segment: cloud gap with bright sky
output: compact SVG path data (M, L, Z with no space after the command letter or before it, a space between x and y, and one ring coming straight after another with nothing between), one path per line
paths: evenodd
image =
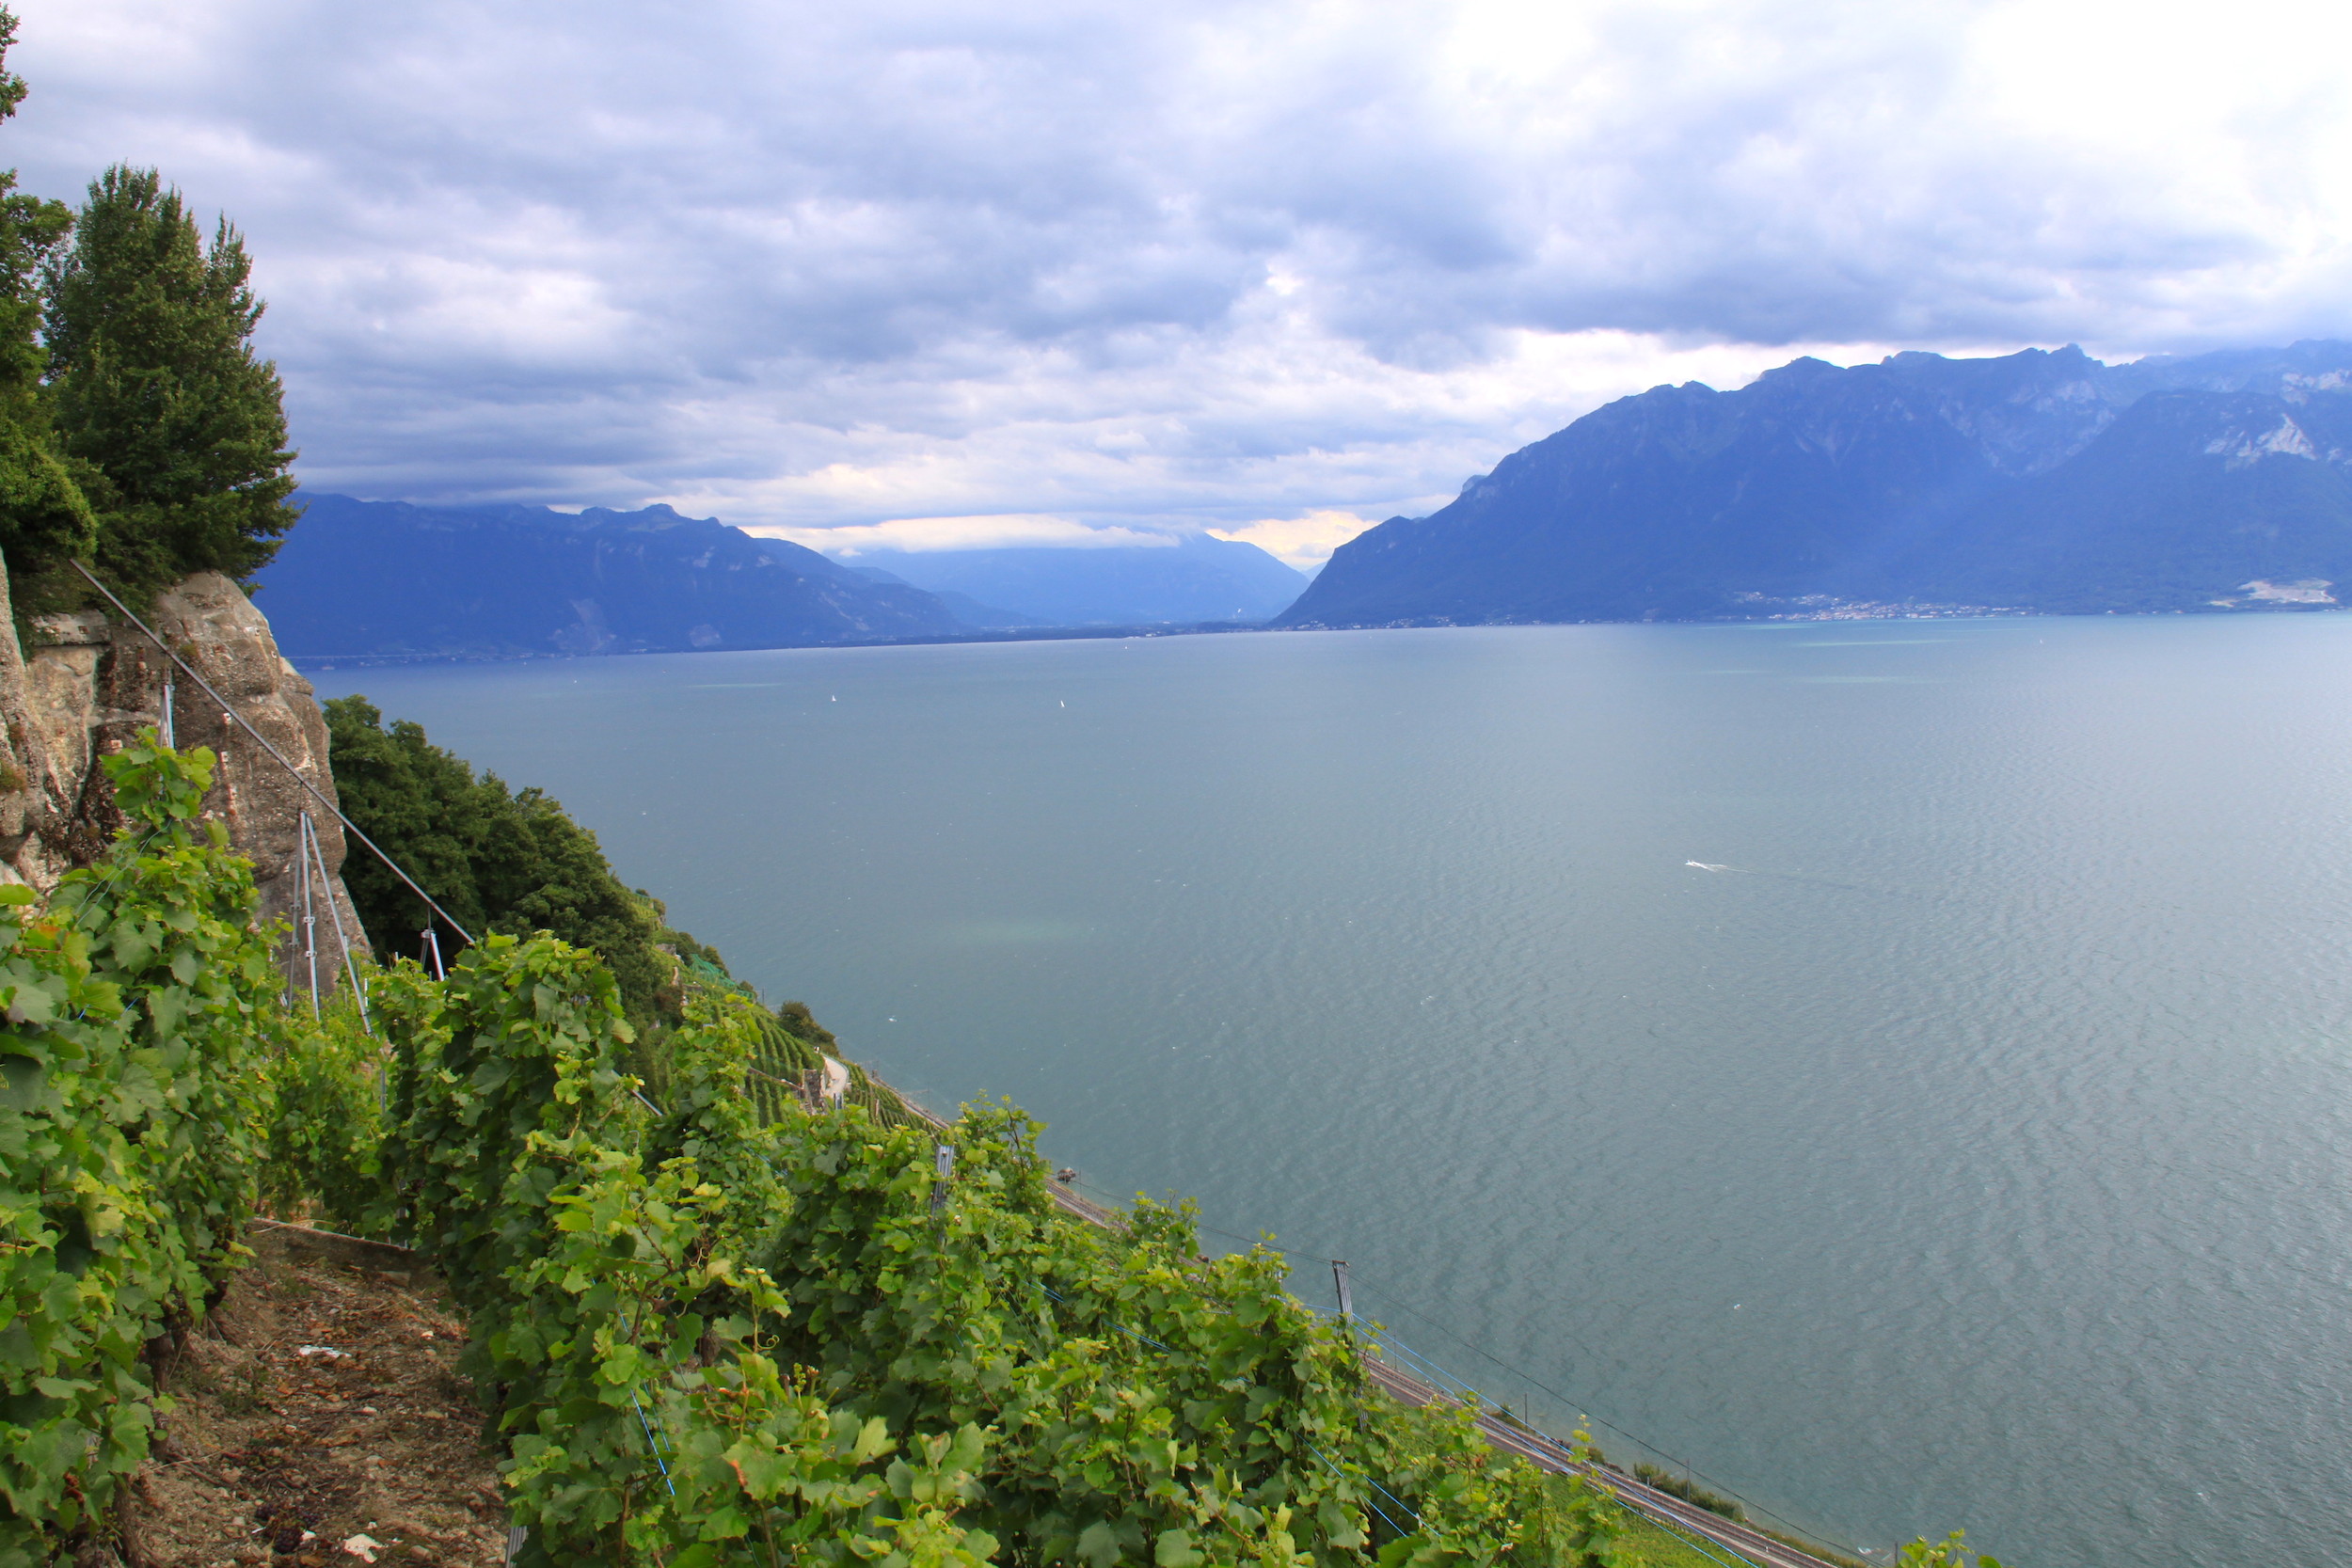
M29 191L72 198L109 161L149 164L248 234L309 485L387 499L673 506L789 536L1083 545L1089 530L1217 531L1309 565L1369 521L1441 506L1468 477L1604 401L1670 380L1734 387L1803 352L1848 364L1908 347L1980 354L2076 341L2109 359L2352 333L2352 166L2342 8L2253 0L2243 7L1671 0L1663 4L1072 4L425 3L392 8L297 0L16 0L31 99L0 140Z

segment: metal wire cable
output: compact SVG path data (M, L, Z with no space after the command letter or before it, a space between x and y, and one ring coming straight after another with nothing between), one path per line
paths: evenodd
M1721 1543L1712 1544L1733 1553L1733 1562L1728 1562L1710 1548L1708 1539L1676 1522L1668 1515L1636 1499L1626 1499L1620 1492L1619 1499L1646 1518L1718 1563L1724 1563L1726 1568L1756 1568L1755 1564L1743 1554Z
M119 611L195 682L219 708L224 718L239 726L355 836L373 852L469 945L475 942L466 928L444 910L391 856L354 824L336 802L322 792L257 729L220 696L200 673L133 612L111 590L77 561L69 562Z
M1375 1499L1366 1498L1367 1504L1401 1537L1410 1534L1383 1510ZM1309 1439L1307 1447L1335 1474L1346 1479L1346 1471L1329 1458L1318 1446ZM1414 1517L1417 1528L1420 1522L1419 1514L1398 1499L1367 1474L1363 1479Z

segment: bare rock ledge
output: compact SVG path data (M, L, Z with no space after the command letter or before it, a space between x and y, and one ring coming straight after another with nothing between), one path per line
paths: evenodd
M300 817L308 810L314 824L337 911L356 953L366 953L366 942L340 878L346 840L340 822L137 629L97 611L33 617L22 637L0 578L0 881L21 881L47 894L68 870L102 859L123 819L99 761L163 720L167 681L173 683L174 738L181 748L210 747L220 759L203 814L225 824L231 846L254 862L262 921L289 919L296 934L280 951L290 974L302 961ZM156 596L148 623L329 802L336 800L325 720L311 686L279 653L266 619L230 578L199 572ZM316 911L320 978L342 967L332 919L322 902Z

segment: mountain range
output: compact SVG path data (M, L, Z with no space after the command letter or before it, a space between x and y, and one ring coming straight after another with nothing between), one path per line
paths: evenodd
M303 516L257 579L280 648L292 658L400 656L490 657L799 645L953 635L968 629L944 603L918 589L860 578L811 550L657 506L628 513L595 507L575 515L519 505L430 507L305 493Z
M489 657L800 646L954 638L1012 629L1110 625L1140 626L1269 617L1295 597L1305 578L1252 546L1208 539L1108 548L951 551L870 557L906 571L841 563L804 546L657 506L627 512L594 507L577 514L522 505L424 506L305 492L303 515L257 580L281 648L301 660L389 657ZM1009 609L959 590L964 584L1013 596Z
M2075 348L1960 360L1914 351L1847 370L1802 357L1728 393L1695 383L1660 388L1607 404L1470 481L1454 502L1424 518L1393 517L1344 545L1278 624L1328 626L1707 618L1835 612L1842 607L2002 609L2061 612L2202 610L2331 604L2352 577L2352 342L2312 341L2287 347L2106 365Z
M1691 382L1614 401L1504 459L1429 516L1391 518L1341 547L1312 582L1251 546L1197 536L1136 546L863 553L842 559L662 507L572 514L518 505L429 507L317 494L260 581L281 644L292 657L503 657L874 642L1080 627L1248 623L1311 627L1976 611L2208 611L2328 607L2352 580L2352 342L2310 340L2292 346L2106 364L2073 347L1976 359L1911 352L1849 369L1802 357L1728 393Z

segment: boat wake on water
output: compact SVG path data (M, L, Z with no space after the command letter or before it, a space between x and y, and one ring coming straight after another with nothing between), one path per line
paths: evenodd
M1874 885L1803 874L1705 863L1692 859L1684 863L1685 867L1714 874L1726 874L1895 898L1932 902L1948 902L1947 895L1921 890Z

